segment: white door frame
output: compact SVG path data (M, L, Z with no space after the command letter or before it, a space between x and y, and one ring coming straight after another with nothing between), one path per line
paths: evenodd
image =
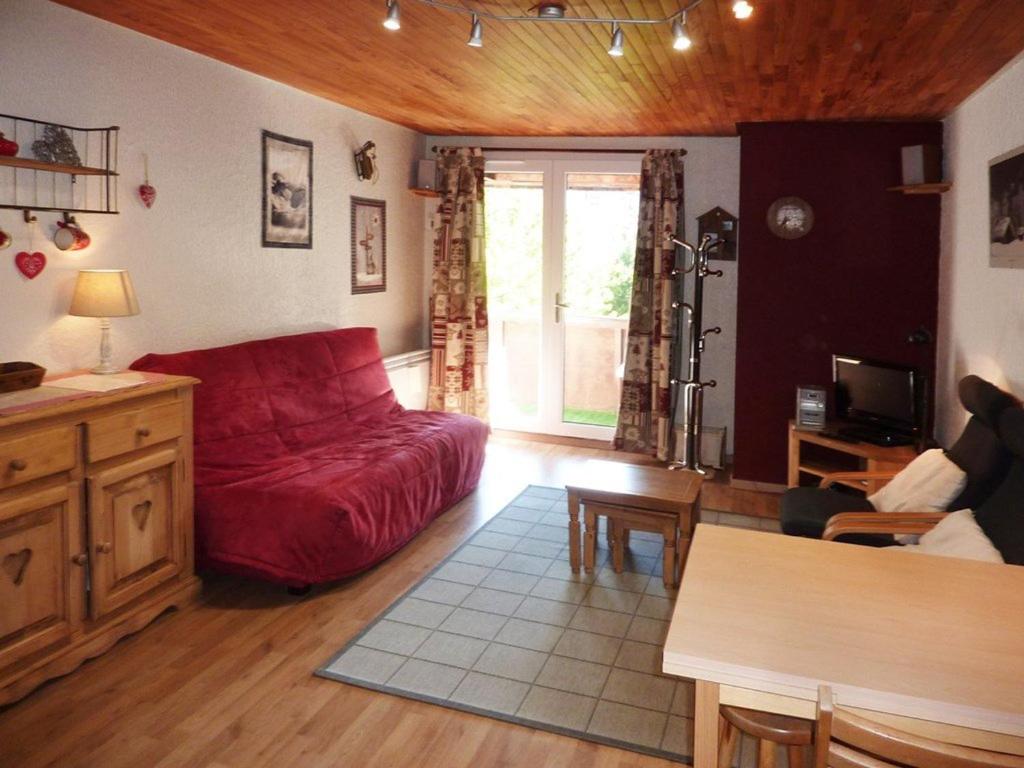
M498 171L543 173L544 200L540 372L538 418L516 427L522 431L610 441L616 430L611 427L567 423L562 420L564 408L564 373L565 345L564 322L559 322L556 306L559 296L565 294L564 258L565 242L565 194L568 173L639 173L641 168L640 156L607 154L585 159L568 151L551 159L538 159L536 153L528 154L494 153L498 157L487 160L487 171ZM571 307L561 312L571 313Z

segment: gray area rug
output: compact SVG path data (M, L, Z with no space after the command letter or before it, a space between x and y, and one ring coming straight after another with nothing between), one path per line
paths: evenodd
M662 646L672 611L674 593L665 592L661 577L661 538L655 534L632 532L624 574L613 573L602 532L595 573L572 576L568 561L566 496L564 490L531 486L317 671L318 676L647 754L688 762L692 753L693 684L660 674Z

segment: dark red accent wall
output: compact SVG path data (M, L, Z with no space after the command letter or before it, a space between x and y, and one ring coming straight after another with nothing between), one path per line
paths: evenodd
M740 238L736 383L734 476L739 479L776 483L786 482L786 421L794 416L796 386L821 383L831 389L831 354L842 353L917 366L934 380L935 345L917 346L907 344L907 335L921 324L935 334L938 296L940 195L903 195L885 190L901 181L901 146L942 143L942 123L741 123ZM816 221L810 234L798 240L783 240L770 233L765 219L769 205L782 196L800 196L813 206Z

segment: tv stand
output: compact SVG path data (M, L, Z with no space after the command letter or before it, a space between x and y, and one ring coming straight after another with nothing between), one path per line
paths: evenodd
M865 442L882 447L907 446L913 445L915 441L913 436L883 430L866 425L851 424L838 427L835 431L838 436Z
M852 438L829 436L827 432L840 429L850 425L830 423L824 432L798 430L791 419L789 425L789 443L788 486L815 485L826 475L838 472L861 471L899 471L917 456L913 446L881 446L859 441L850 442ZM840 482L844 486L868 494L878 491L888 481L882 480L871 480L863 482Z

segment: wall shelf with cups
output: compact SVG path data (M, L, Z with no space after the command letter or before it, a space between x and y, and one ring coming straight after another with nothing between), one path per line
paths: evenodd
M83 128L10 115L0 114L0 209L14 209L28 211L44 211L97 214L118 214L117 181L118 127Z

